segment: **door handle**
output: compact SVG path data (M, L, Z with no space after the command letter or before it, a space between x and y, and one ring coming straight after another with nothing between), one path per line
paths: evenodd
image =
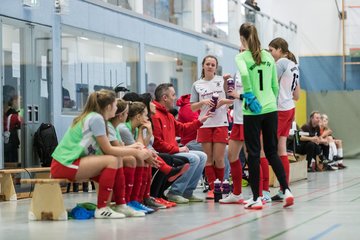
M38 123L39 121L39 105L33 105L34 119L34 123Z
M33 109L32 105L27 105L27 116L28 122L31 122L29 123L33 122Z

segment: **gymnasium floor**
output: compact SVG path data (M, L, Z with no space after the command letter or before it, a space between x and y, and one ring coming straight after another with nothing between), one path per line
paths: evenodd
M257 211L244 209L242 205L221 205L210 202L185 205L157 212L144 218L133 218L114 220L77 220L46 222L42 221L28 222L27 216L30 200L26 199L13 202L0 202L0 239L49 239L53 240L62 239L70 240L75 239L79 240L100 239L104 240L115 239L229 239L344 239L359 239L360 219L360 160L346 160L347 169L332 172L310 173L307 181L302 181L292 184L291 188L295 196L295 205L288 209L283 209L282 204L276 203L268 204L263 210ZM66 207L71 208L78 202L96 202L96 193L74 193L64 195ZM246 187L243 191L245 198L249 198L250 188ZM199 188L197 192L197 196L205 195ZM270 190L275 193L275 188Z

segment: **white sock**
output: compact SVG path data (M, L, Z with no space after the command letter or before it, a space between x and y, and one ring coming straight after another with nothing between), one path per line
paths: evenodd
M343 157L343 150L344 149L341 148L337 149L338 153L339 158L340 157Z
M329 152L329 160L333 160L333 156L336 156L338 153L335 142L330 142L329 145L329 149L330 147Z

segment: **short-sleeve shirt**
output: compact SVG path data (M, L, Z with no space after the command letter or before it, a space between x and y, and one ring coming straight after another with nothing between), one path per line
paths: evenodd
M74 126L69 128L62 139L52 155L52 157L65 166L70 165L79 158L90 155L99 155L103 154L96 140L96 137L101 136L106 136L106 127L104 118L99 113L92 112L87 115L83 120L79 122Z
M233 110L234 124L243 124L243 116L242 105L242 101L239 99L235 99L233 105L234 106ZM241 79L241 76L239 72L237 72L235 76L235 90L238 95L242 94L243 92L243 87Z
M191 95L190 102L192 103L201 101L205 99L211 99L214 92L219 93L219 100L227 97L224 90L224 83L223 78L219 76L215 76L212 80L208 80L200 79L193 83L191 91ZM228 126L227 111L227 105L222 105L221 107L216 109L214 116L206 120L200 128L207 128L224 126ZM200 119L209 111L210 107L208 106L203 106L200 110L200 114L198 119Z
M121 138L125 145L130 145L135 143L136 142L131 130L129 129L128 125L130 124L130 128L131 128L131 124L129 122L127 123L121 123L117 128L118 132L119 131Z
M295 104L293 100L293 93L295 89L299 83L299 70L297 65L292 61L286 58L280 58L276 63L277 68L277 72L279 80L279 84L280 90L279 88L278 105L278 111L286 111L295 108Z
M261 50L261 62L258 66L255 62L250 51L246 50L247 51L237 54L235 60L238 67L239 72L240 72L244 90L244 94L250 92L254 94L262 106L262 111L258 114L263 114L272 112L277 111L277 97L279 89L278 81L275 62L271 54L264 50ZM243 101L243 115L259 115L250 111L246 106L245 101Z
M108 137L110 142L114 141L118 141L120 144L122 141L121 137L119 133L116 129L111 122L108 121L107 125L108 127Z

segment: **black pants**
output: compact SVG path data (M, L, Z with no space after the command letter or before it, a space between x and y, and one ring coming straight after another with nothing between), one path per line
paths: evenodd
M286 181L286 177L285 173L284 168L279 157L277 153L277 130L278 116L276 111L274 112L258 115L244 115L244 134L246 147L248 154L249 175L249 179L253 195L253 199L255 200L259 197L260 165L260 153L261 149L260 140L260 133L262 132L263 143L265 155L273 169L274 172L281 186L284 191L288 189L288 185Z
M305 142L301 142L297 149L296 150L297 153L302 154L306 154L306 158L308 165L309 168L313 158L315 161L317 154L318 156L321 152L321 147L317 144L313 142L309 141Z
M171 186L172 182L168 182L168 176L161 172L156 168L152 168L152 173L153 177L150 190L150 195L155 198L164 197L164 192L167 188ZM158 155L170 166L174 167L181 166L187 163L189 163L188 159L184 157L176 156L176 157L166 153L159 153Z

